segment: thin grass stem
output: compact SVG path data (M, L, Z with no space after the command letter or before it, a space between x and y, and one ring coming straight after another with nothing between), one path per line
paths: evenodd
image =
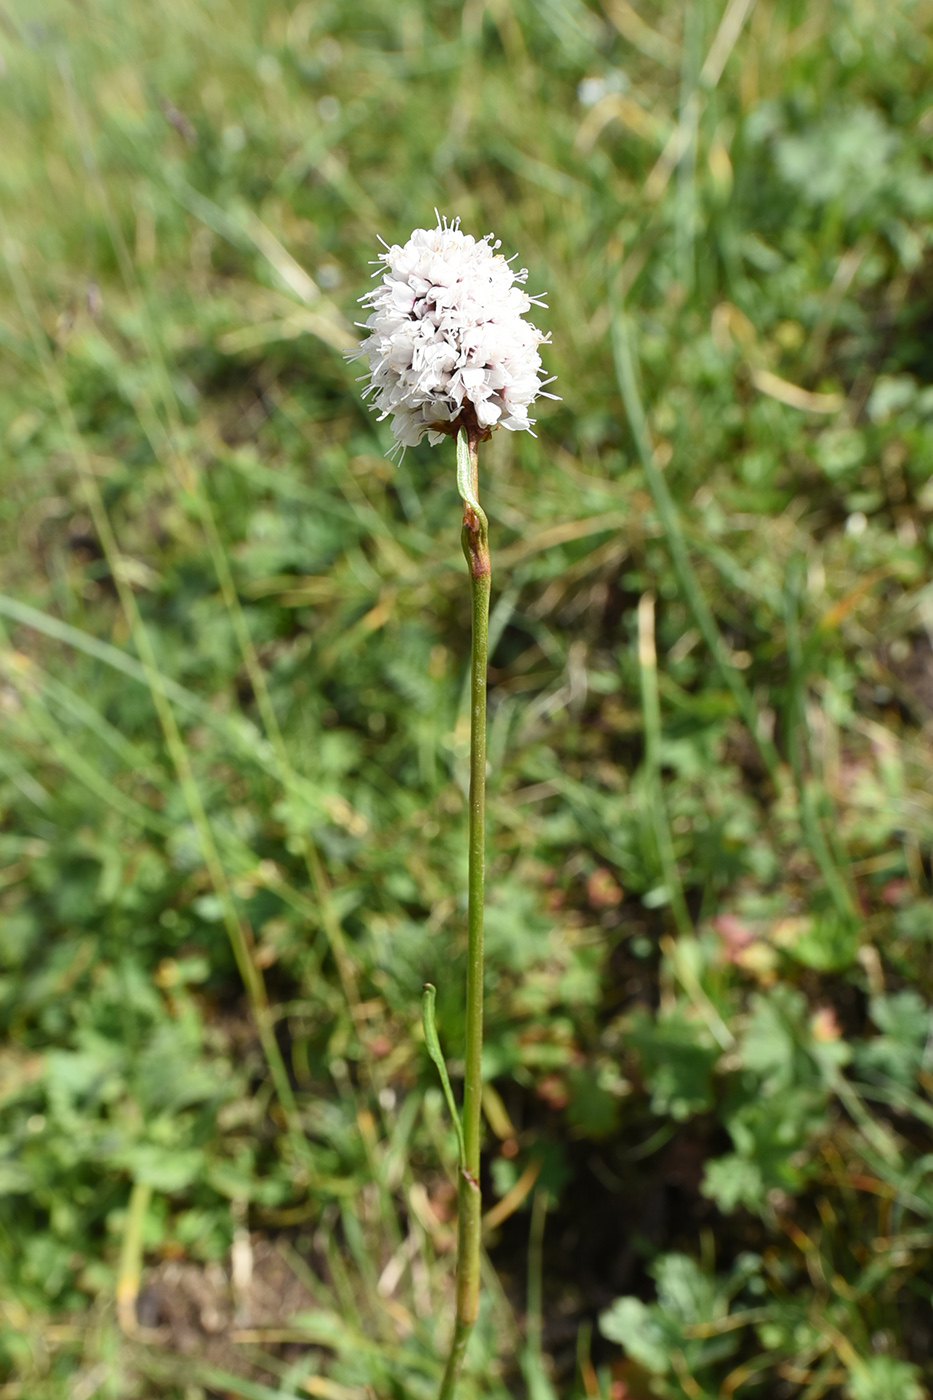
M116 1290L116 1301L118 1322L125 1335L134 1336L137 1330L136 1306L139 1290L142 1267L144 1226L152 1195L152 1188L149 1184L136 1181L132 1187L128 1204L121 1246L118 1280Z
M806 772L801 736L807 732L805 696L807 680L806 653L801 641L798 608L798 597L801 579L802 561L793 558L788 568L784 597L785 632L789 667L788 696L785 720L788 754L797 794L801 826L809 848L820 871L837 914L842 920L851 921L857 916L852 892L828 842L819 815L820 783Z
M660 762L661 720L658 686L654 620L655 612L653 595L646 593L641 596L638 607L638 654L645 746L644 758L651 818L663 876L678 933L686 934L693 932L693 924L685 901L677 864L661 780Z
M532 1203L528 1251L526 1308L526 1346L524 1367L531 1397L537 1397L548 1394L550 1388L547 1384L542 1350L543 1334L543 1248L548 1199L547 1188L539 1186L535 1192Z
M613 296L612 341L617 379L631 430L649 489L655 504L682 595L743 720L755 742L773 780L777 777L780 760L776 749L764 731L755 703L740 673L732 663L726 646L692 565L675 503L662 473L654 459L646 417L637 381L627 316L617 296Z

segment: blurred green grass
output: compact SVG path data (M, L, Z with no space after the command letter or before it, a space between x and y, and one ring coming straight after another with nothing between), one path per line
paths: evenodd
M0 586L0 997L6 1033L0 1056L0 1350L4 1396L428 1396L450 1318L452 1137L418 1027L421 983L436 981L442 1037L456 1073L464 942L467 604L452 457L424 447L395 468L344 358L379 236L399 241L439 210L500 237L548 298L546 362L563 400L542 412L537 439L496 434L483 464L494 546L488 1030L490 1254L487 1303L465 1390L476 1395L743 1396L915 1400L930 1380L930 1059L933 362L931 358L931 6L923 3L521 3L25 5L1 13L3 72Z

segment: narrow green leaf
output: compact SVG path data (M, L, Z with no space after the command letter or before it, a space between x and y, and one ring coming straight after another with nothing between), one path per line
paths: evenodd
M465 1148L462 1129L436 1027L435 1014L436 989L433 984L427 983L424 988L422 1006L425 1040L429 1055L438 1070L444 1094L457 1136L460 1168L464 1168Z

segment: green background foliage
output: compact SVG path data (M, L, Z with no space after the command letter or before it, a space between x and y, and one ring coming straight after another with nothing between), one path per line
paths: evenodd
M455 1143L420 1029L421 984L430 979L455 1088L462 1045L469 615L452 449L419 447L393 468L346 351L377 248L444 214L496 235L547 295L545 364L563 398L541 409L537 438L497 432L481 460L494 570L490 691L486 1305L469 1357L465 1395L922 1400L930 1380L933 850L933 491L931 23L928 0L764 0L321 3L13 3L0 14L2 124L0 748L0 1394L11 1397L430 1396L450 1323Z

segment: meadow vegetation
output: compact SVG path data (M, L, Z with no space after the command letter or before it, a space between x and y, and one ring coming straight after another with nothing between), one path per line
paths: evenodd
M932 1379L933 491L933 7L928 0L306 0L8 1L0 12L0 435L4 444L0 506L0 1397L27 1400L434 1396L451 1321L454 1137L419 1023L422 983L438 984L437 1017L457 1090L465 934L468 606L452 445L411 450L397 467L346 358L376 249L445 214L498 237L547 296L545 361L562 401L541 408L537 437L497 432L481 464L493 555L490 717L485 1303L463 1380L463 1397L922 1400Z

